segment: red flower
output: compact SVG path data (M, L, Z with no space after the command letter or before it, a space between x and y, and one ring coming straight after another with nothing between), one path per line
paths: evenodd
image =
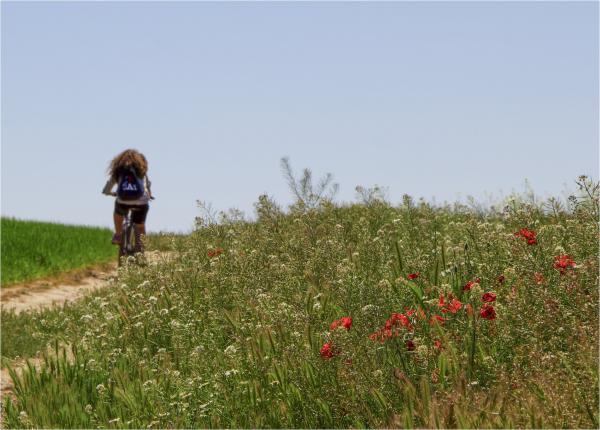
M480 317L481 317L488 320L492 320L496 318L496 314L495 310L493 306L488 304L489 303L485 303L481 309L480 312Z
M472 281L468 281L463 287L463 291L470 291L474 284L478 283L480 282L480 278L476 278L476 279Z
M329 343L325 343L322 347L320 351L320 354L323 359L329 359L333 357L333 353L331 344Z
M460 310L462 306L462 304L458 299L454 298L447 306L447 310L450 312L454 314Z
M330 328L331 331L335 330L336 328L341 326L345 328L349 331L352 325L352 318L350 317L342 317L342 318L331 323Z
M505 276L501 274L497 277L497 281L499 284L503 284L505 281Z
M565 274L567 269L570 268L574 268L576 264L574 260L568 255L558 255L560 256L555 256L554 268L558 269L560 271L561 275Z
M379 340L382 344L385 340L399 335L400 333L399 331L401 327L405 327L407 330L412 331L413 327L410 322L409 318L404 314L397 313L393 313L386 321L383 328L372 334L368 337L372 340Z
M413 341L411 340L407 340L406 342L406 346L408 351L414 351L416 347Z
M212 249L209 249L207 252L208 257L211 258L215 257L219 255L223 252L223 249L221 248L216 248Z
M487 302L492 302L496 301L496 294L492 292L488 292L482 295L482 301Z
M414 273L410 273L407 277L409 280L413 280L419 277L420 275L419 271Z
M461 309L462 305L462 304L458 299L454 298L449 302L445 303L443 293L440 297L438 304L439 307L442 308L442 313L446 313L449 312L453 314L454 314L459 310Z
M436 323L442 324L443 325L446 320L446 319L438 315L434 315L430 320L430 324L432 325Z
M528 228L522 228L522 229L515 233L514 232L515 236L524 238L530 246L531 245L535 245L537 244L536 233L535 231L527 229Z
M435 340L434 343L434 348L438 350L439 350L443 349L442 344L439 340Z

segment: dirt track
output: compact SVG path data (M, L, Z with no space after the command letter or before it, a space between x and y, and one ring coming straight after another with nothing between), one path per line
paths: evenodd
M3 311L12 309L17 313L24 311L43 308L61 304L79 299L93 290L108 286L110 280L116 277L117 262L100 267L78 272L73 275L58 279L35 281L24 284L0 288L0 301ZM155 263L170 255L156 251L146 252L149 263Z

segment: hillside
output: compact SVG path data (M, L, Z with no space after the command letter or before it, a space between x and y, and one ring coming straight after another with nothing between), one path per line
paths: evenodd
M297 205L285 212L264 196L257 204L257 222L223 219L221 224L205 224L172 246L177 258L155 267L128 267L114 285L79 303L33 315L9 316L15 325L21 323L23 338L40 337L69 346L69 354L48 354L41 371L26 371L13 400L6 403L6 424L12 427L201 428L275 428L422 427L468 428L547 427L589 428L598 426L598 247L597 204L582 200L569 212L556 207L554 211L515 200L501 212L474 213L461 206L434 207L407 198L397 208L377 199L363 205L337 206L325 200L313 210Z

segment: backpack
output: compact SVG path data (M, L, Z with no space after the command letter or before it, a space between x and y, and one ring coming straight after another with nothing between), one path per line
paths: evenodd
M144 194L144 185L143 180L139 178L134 168L125 168L120 172L118 181L117 194L118 198L122 200L135 200L141 198Z

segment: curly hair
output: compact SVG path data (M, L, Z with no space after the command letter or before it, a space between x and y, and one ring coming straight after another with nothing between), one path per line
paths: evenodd
M145 176L148 170L148 164L144 155L135 149L127 149L119 154L110 161L107 172L113 180L118 180L119 171L127 167L133 167L140 178L141 177Z

